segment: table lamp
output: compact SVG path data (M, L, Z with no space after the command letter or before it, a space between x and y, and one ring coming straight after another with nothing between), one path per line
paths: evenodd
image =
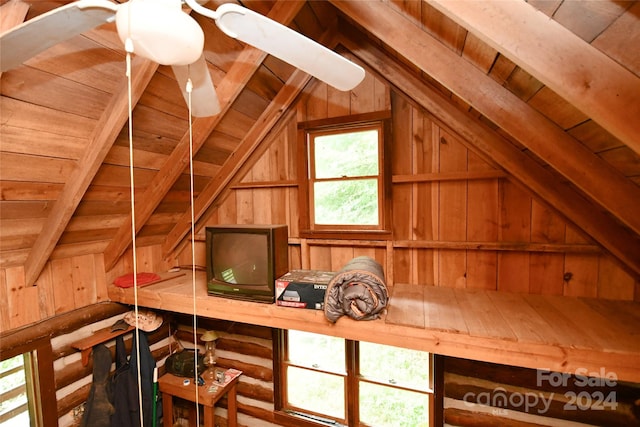
M215 380L215 372L216 358L215 354L216 344L216 340L219 338L215 331L209 330L202 334L201 339L205 345L205 351L204 356L203 363L207 368L205 373L206 377L210 380Z

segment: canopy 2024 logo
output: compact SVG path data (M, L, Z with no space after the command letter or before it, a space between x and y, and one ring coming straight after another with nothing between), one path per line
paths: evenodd
M547 370L537 370L537 386L540 387L546 383L553 387L560 387L565 388L570 387L582 389L578 391L572 390L565 391L564 395L567 400L564 406L564 410L616 410L617 406L616 391L607 388L614 388L617 384L618 379L616 374L612 372L607 372L605 368L601 368L596 372L590 372L585 368L578 368L574 374L566 373L554 372Z

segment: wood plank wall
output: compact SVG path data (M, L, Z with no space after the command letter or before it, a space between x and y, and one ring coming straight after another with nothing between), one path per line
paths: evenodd
M252 160L252 165L216 205L206 223L288 223L290 236L290 267L337 271L354 256L370 255L382 264L389 282L547 294L629 300L640 300L640 284L590 239L553 209L511 180L504 171L477 155L456 134L454 130L368 74L365 83L349 94L338 92L323 84L318 84L298 103L297 116L267 142L268 148L261 156ZM380 111L392 110L393 130L392 149L393 198L392 203L393 241L305 239L301 237L298 222L298 210L296 127L298 122Z
M107 301L107 282L102 254L90 254L53 259L48 263L38 279L35 286L26 286L24 268L19 266L0 269L0 299L7 302L0 306L0 327L2 332L31 324L50 317L90 305L99 302Z
M478 288L531 293L570 295L640 301L639 284L589 239L552 209L513 182L496 166L477 156L455 135L455 131L368 74L365 83L349 94L337 92L323 84L316 84L299 103L295 116L291 115L278 133L271 135L214 207L204 224L229 223L288 223L290 235L290 268L337 270L355 255L370 255L382 264L390 283ZM393 241L305 239L301 237L298 220L297 122L378 111L390 110L393 118L393 156L391 161L393 178ZM106 300L106 286L117 276L131 271L131 252L127 253L112 271L105 272L102 256L97 249L82 255L64 255L64 248L59 248L34 287L24 287L24 270L19 266L0 269L0 299L8 302L0 306L2 333ZM165 260L160 244L137 248L138 271L165 271L173 265L192 263L188 246L173 259ZM259 396L252 396L249 385L241 394L240 412L268 423L270 381L260 378ZM89 372L75 368L65 368L64 383L88 393L86 384L77 385ZM82 397L74 392L73 397L59 396L60 418L64 417ZM197 245L197 264L204 264L203 243ZM62 345L66 350L58 349L61 358L69 356L67 343ZM236 361L236 354L224 358Z
M355 255L373 256L383 265L389 282L460 287L631 300L640 300L640 284L588 238L551 208L508 179L503 171L473 153L446 123L442 123L367 72L366 80L352 92L344 93L317 82L297 104L297 109L281 127L279 132L269 137L215 204L203 225L221 223L288 223L290 232L290 267L337 270ZM298 157L297 122L392 110L393 126L392 153L393 195L393 241L326 240L301 238L298 223ZM106 286L117 276L131 271L131 252L127 253L112 271L105 272L101 246L89 247L79 256L77 246L68 254L65 244L56 249L34 288L25 286L23 268L18 265L0 269L0 298L8 302L0 308L0 324L3 331L15 328L106 299ZM183 251L173 262L164 260L159 241L138 250L138 271L164 271L176 263L191 264Z
M108 301L107 286L117 277L132 271L133 254L130 248L111 271L105 273L104 260L101 253L89 253L81 255L55 257L47 263L35 286L25 286L24 267L18 266L0 269L0 300L7 302L0 305L0 334L26 325L97 303ZM162 256L161 245L139 247L136 256L138 260L138 271L166 271L173 265Z

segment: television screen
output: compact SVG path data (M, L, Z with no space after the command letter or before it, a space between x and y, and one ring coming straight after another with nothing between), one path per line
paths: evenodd
M220 225L206 228L206 245L207 289L209 295L219 296L263 302L275 302L275 280L285 274L288 270L288 227L284 225Z
M267 278L268 249L268 235L262 234L217 233L213 235L212 247L213 273L216 280L232 284L257 285L265 285Z

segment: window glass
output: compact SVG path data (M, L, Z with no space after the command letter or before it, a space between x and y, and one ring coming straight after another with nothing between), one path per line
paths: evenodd
M361 381L359 388L359 413L360 421L368 425L379 427L425 427L429 425L429 396L426 394L369 383Z
M339 419L344 419L345 413L345 393L344 377L291 366L287 368L287 393L289 404L301 409L330 416Z
M362 124L313 130L306 132L309 156L308 175L308 199L302 203L308 203L309 211L309 228L321 230L375 230L384 228L382 206L384 206L383 151L383 121L377 121Z
M301 366L337 373L345 373L345 348L343 339L322 335L292 330L290 330L288 336L288 354L290 363Z
M378 165L378 129L365 131L351 132L344 132L314 137L315 169L315 177L320 179L377 175L379 170Z
M315 182L314 187L315 200L314 207L314 216L316 224L378 225L378 184L376 179L361 180L335 181Z
M23 426L27 426L31 425L28 403L27 384L24 365L25 359L22 354L0 362L0 426L4 427Z
M390 346L356 341L304 332L290 330L280 332L287 345L286 352L288 358L278 356L283 365L282 381L277 385L281 387L283 399L280 407L296 414L312 418L325 418L340 423L352 423L356 425L383 426L427 426L430 420L430 400L432 396L432 357L429 353Z
M430 362L431 358L430 353L365 342L361 342L359 347L360 369L360 374L365 378L385 384L389 384L426 391L430 390Z

